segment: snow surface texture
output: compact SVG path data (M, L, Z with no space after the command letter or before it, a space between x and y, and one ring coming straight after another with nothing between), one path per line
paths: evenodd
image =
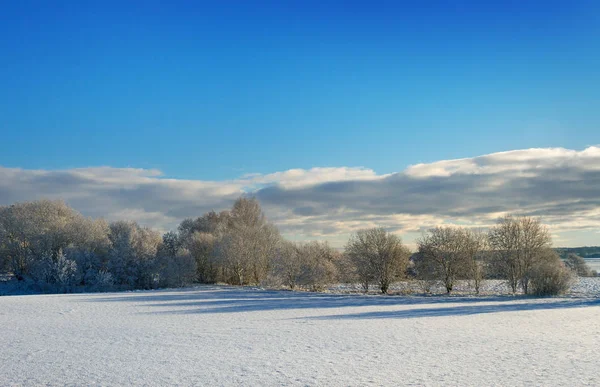
M600 277L576 277L573 282L567 296L585 296L600 297ZM512 292L506 280L484 280L481 285L480 294L490 296L497 295L512 295ZM413 280L397 282L390 286L389 293L396 294L422 294L426 293L424 289L424 282ZM328 291L336 293L363 293L362 285L358 284L337 284L328 288ZM473 285L467 281L457 281L453 290L453 295L474 295ZM446 290L442 282L438 281L430 286L430 294L445 294ZM376 294L381 293L374 283L369 289L369 294Z
M310 293L213 286L203 286L185 289L138 292L0 297L0 326L4 327L0 340L0 385L257 385L317 385L326 386L367 385L457 385L463 386L515 385L600 385L600 297L579 297L538 299L519 297L415 297Z

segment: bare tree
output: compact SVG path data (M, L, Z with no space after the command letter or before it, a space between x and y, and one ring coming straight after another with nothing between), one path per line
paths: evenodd
M486 274L488 251L487 244L487 235L477 229L477 231L466 229L465 228L463 236L462 249L469 264L468 267L467 276L472 282L476 294L480 294L480 288Z
M354 264L358 275L365 291L368 291L369 284L372 280L377 282L382 293L387 293L391 283L401 277L405 273L408 263L410 252L402 243L401 239L397 236L387 232L382 228L373 228L359 231L351 236L346 247L345 253Z
M376 280L375 271L373 267L375 259L375 249L367 236L367 230L361 230L350 238L344 252L346 256L353 266L356 278L360 281L364 291L368 292L370 284Z
M476 256L481 247L479 245L478 240L472 232L458 227L438 227L430 230L417 241L418 247L418 259L416 263L416 270L419 275L426 280L435 279L442 281L445 287L447 293L451 293L457 280L461 278L467 278L473 273Z
M488 235L489 244L495 255L497 265L509 283L514 294L521 287L524 293L528 294L529 279L533 268L544 256L544 252L552 245L551 237L546 227L537 219L529 217L515 217L510 215L500 219L495 227L491 228Z
M337 280L338 268L338 263L341 258L341 254L334 249L326 242L319 242L295 243L284 241L279 246L277 254L273 266L273 274L278 279L277 283L281 283L294 289L299 285L310 289L314 291L322 290Z

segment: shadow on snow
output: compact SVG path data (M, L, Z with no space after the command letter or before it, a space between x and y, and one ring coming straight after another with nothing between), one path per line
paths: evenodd
M399 319L448 316L460 316L492 313L573 308L600 306L600 298L538 298L519 296L487 296L483 297L467 296L394 296L343 294L332 294L267 290L224 286L202 286L193 288L132 293L113 293L108 296L90 298L85 300L91 302L131 302L142 307L156 308L158 310L147 313L170 314L209 314L242 313L300 309L310 309L317 312L321 309L341 309L338 314L309 316L303 318L332 320L355 319L375 319L390 318ZM344 313L343 308L354 307L379 307L409 306L399 310L387 310Z

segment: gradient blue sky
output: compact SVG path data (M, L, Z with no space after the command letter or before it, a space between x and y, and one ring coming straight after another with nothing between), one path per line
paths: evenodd
M170 176L180 178L226 179L245 173L261 173L317 166L366 166L382 173L398 171L410 164L532 147L560 146L579 149L597 143L600 114L600 3L595 1L502 1L494 5L479 1L425 1L403 2L260 1L176 2L154 1L6 1L0 1L0 162L3 166L53 169L101 165L157 168Z
M0 0L0 205L43 197L63 198L85 214L113 219L127 217L161 229L173 228L184 216L198 216L205 210L226 208L241 192L254 192L285 235L296 239L322 237L342 239L359 227L383 225L395 231L414 234L439 222L487 226L502 213L514 211L546 217L560 245L595 244L600 236L600 157L600 124L600 2L596 1L378 1L23 1ZM495 152L525 150L500 155Z

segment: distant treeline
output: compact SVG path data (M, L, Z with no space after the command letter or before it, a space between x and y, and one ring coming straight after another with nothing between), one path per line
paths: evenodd
M556 248L555 250L558 252L562 259L566 259L570 254L575 254L583 258L600 258L600 246L584 246L586 247L564 248Z
M381 228L364 229L352 234L342 253L324 242L295 243L284 239L274 225L268 221L256 199L243 197L235 201L230 210L209 213L182 221L176 230L164 234L130 221L109 222L85 217L61 201L41 201L18 203L0 208L0 273L6 274L33 291L49 292L96 291L177 287L193 283L224 283L236 285L262 285L321 290L334 283L361 283L366 292L373 285L386 294L392 283L401 279L417 279L426 293L436 284L442 284L449 294L458 280L468 280L477 294L483 280L490 278L505 278L514 293L557 294L567 290L573 274L592 275L582 258L569 253L564 264L553 248L550 233L536 218L504 216L487 234L460 227L438 227L430 230L417 241L418 251L412 255L399 237Z

